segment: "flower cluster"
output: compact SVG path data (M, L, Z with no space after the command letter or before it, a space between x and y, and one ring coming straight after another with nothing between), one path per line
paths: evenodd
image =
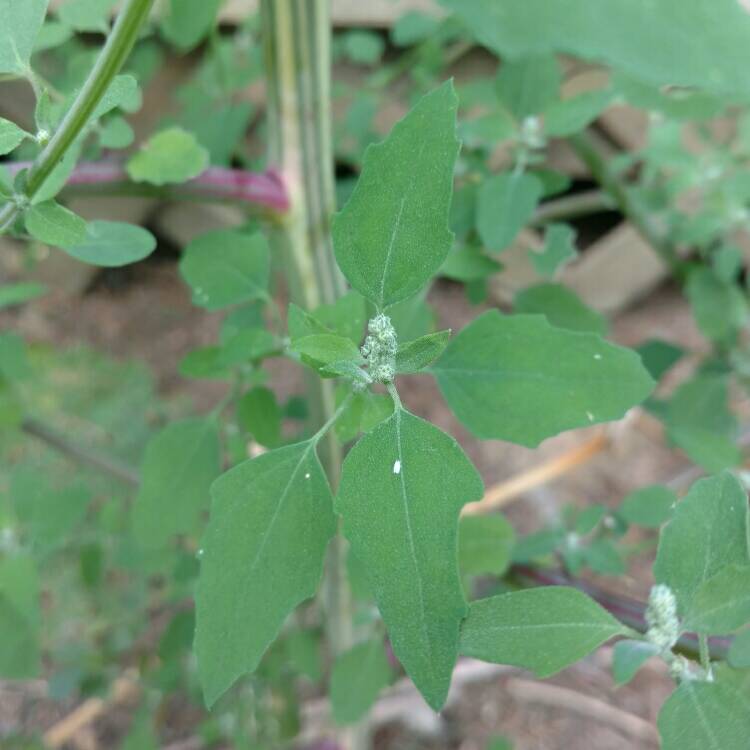
M361 349L362 354L367 363L370 376L374 382L387 383L391 382L395 375L395 362L398 345L397 336L389 317L381 313L368 322L368 334Z
M651 588L648 606L645 615L648 626L647 637L649 641L659 648L662 653L669 652L678 640L680 629L677 613L676 599L671 589L667 585L659 584Z

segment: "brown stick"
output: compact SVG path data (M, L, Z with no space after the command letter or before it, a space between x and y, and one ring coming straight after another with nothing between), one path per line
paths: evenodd
M585 463L605 449L609 443L607 432L603 430L587 441L557 456L494 486L490 487L480 501L468 504L462 509L462 515L471 515L484 514L502 507L526 492L563 475Z
M60 748L72 739L78 733L112 707L118 704L125 703L139 694L140 688L137 682L137 676L134 670L129 670L114 682L110 696L106 698L91 698L86 700L70 713L45 732L42 739L47 748Z

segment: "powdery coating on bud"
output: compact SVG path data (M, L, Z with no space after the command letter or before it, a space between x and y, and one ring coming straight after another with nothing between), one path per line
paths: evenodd
M395 362L398 345L397 336L389 317L381 313L368 322L368 334L361 349L362 354L367 363L369 373L374 382L388 383L392 381L395 376Z
M645 614L646 621L649 627L646 635L648 640L655 645L663 652L669 652L678 640L680 629L677 613L677 607L676 600L672 591L667 585L659 584L651 588L648 607Z
M546 141L542 132L541 122L537 116L528 116L522 121L520 137L522 143L531 149L537 149L542 148L546 145Z

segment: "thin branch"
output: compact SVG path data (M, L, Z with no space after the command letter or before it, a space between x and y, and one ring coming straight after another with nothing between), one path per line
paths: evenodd
M23 194L7 202L0 210L0 234L8 230L22 210L24 203L33 199L44 183L85 129L107 91L112 81L119 72L130 53L140 30L152 7L153 0L126 0L107 40L83 86L52 137L31 165L26 178Z
M135 670L130 669L114 682L111 693L107 698L92 697L85 701L46 731L43 737L45 747L52 748L61 748L74 738L81 731L113 707L127 703L134 699L141 690Z
M609 444L607 431L603 430L587 441L505 481L497 484L487 490L482 500L465 505L462 510L462 515L473 515L484 514L499 509L526 492L566 474L577 467L588 462L593 457L603 451Z
M539 226L550 222L573 219L578 217L606 211L616 210L617 206L606 191L595 189L566 196L543 203L539 206L530 222L530 226Z
M667 238L655 227L649 212L638 200L631 190L611 169L607 159L603 156L602 139L595 132L589 131L576 134L569 138L569 142L578 156L590 170L593 177L611 197L617 207L626 217L672 272L678 277L682 275L685 264Z
M210 167L194 179L179 185L157 186L131 181L123 165L117 162L102 161L98 162L83 162L77 165L68 179L63 194L68 197L84 196L89 197L150 197L168 200L184 200L204 202L238 203L253 205L278 213L285 213L289 207L289 200L283 180L276 170L270 169L261 173L218 167ZM13 162L4 165L12 176L31 166L31 162Z
M27 434L36 438L63 455L82 465L91 467L110 475L134 487L139 486L140 478L136 471L112 458L100 454L87 448L74 443L35 419L26 418L22 424L22 430Z

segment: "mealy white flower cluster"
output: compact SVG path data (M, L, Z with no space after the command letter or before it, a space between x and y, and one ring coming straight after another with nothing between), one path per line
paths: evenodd
M389 317L381 313L370 320L368 324L368 334L361 349L362 354L367 363L370 376L374 382L389 383L394 379L396 369L395 363L398 346L397 336Z

